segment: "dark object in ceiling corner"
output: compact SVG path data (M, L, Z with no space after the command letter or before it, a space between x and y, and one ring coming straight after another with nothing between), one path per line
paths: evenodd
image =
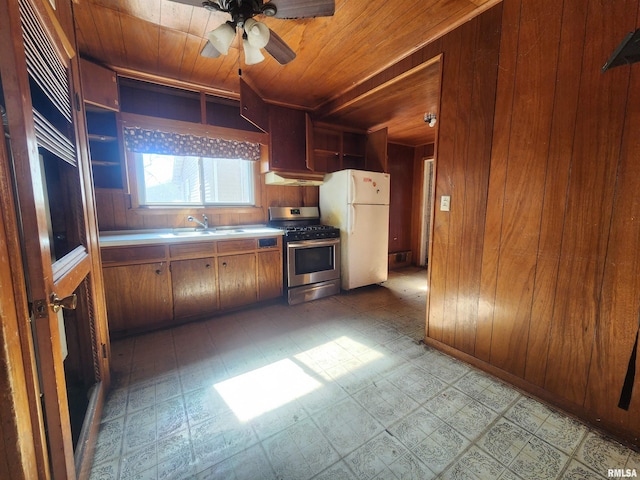
M623 65L631 64L640 61L640 29L638 29L634 32L630 32L617 47L600 71L604 72L608 69Z

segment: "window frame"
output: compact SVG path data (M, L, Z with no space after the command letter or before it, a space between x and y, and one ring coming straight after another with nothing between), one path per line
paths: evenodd
M262 177L260 167L262 160L267 157L268 139L268 134L193 123L152 117L142 115L120 112L118 122L119 134L123 137L124 127L136 126L144 129L159 130L181 134L190 134L207 137L256 143L260 144L261 160L253 162L254 205L145 205L140 203L140 193L138 189L138 169L136 159L136 153L127 150L123 143L122 148L127 172L130 197L130 209L143 213L174 214L184 212L191 212L195 209L205 210L209 211L214 210L219 213L232 213L252 212L258 209L262 209L263 195Z
M152 155L154 154L135 152L128 152L135 164L136 174L135 180L136 184L134 185L138 204L140 208L222 208L235 208L252 207L256 205L256 184L255 180L256 174L254 162L249 160L237 159L228 159L222 158L222 160L239 161L248 162L249 174L251 176L249 184L248 178L246 184L250 185L251 191L251 202L206 202L205 182L206 183L204 159L218 159L218 157L209 157L190 155L181 158L194 158L197 162L197 174L199 178L195 181L201 186L198 190L198 200L191 203L170 203L150 202L147 197L147 191L142 191L145 173L144 170L145 166L144 155ZM190 182L190 178L185 178L184 181ZM177 154L172 157L181 157ZM218 166L213 170L218 171Z

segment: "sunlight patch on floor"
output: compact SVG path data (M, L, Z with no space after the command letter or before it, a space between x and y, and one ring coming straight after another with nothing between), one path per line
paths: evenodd
M215 389L231 409L240 421L248 421L304 396L322 387L324 383L321 379L330 380L322 369L331 365L343 363L350 359L359 360L350 363L358 368L385 356L378 351L353 340L343 335L337 339L307 350L294 356L294 359L286 358L237 376L214 385Z
M321 387L322 383L310 376L299 366L289 359L284 359L216 384L215 388L229 406L240 421L248 421L266 412L273 410Z

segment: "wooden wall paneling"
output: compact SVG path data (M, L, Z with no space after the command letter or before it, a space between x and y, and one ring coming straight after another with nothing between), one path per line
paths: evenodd
M95 203L100 206L96 210L99 230L114 230L113 226L115 225L113 206L112 197L110 191L101 191L97 190L95 193Z
M434 179L437 205L441 195L451 195L454 187L452 158L454 158L454 153L457 107L457 87L461 38L460 28L442 40L443 51L442 60L442 83L438 127L438 139ZM452 313L445 310L445 304L449 294L447 290L447 277L451 267L449 261L450 250L452 250L450 234L451 212L441 212L437 206L434 214L432 255L430 263L430 274L428 325L428 336L448 344L453 343L454 329L446 320Z
M449 232L450 238L450 250L448 258L448 269L446 281L447 297L445 304L445 314L450 325L453 336L447 343L464 352L472 353L475 333L475 319L467 317L469 304L478 300L465 297L466 287L472 273L473 262L469 263L469 254L475 254L475 251L469 252L469 239L465 236L469 221L476 222L480 219L469 217L467 211L468 207L467 202L472 200L468 198L468 186L467 169L469 161L469 155L473 154L475 162L477 153L468 145L470 123L476 120L471 116L474 75L474 58L477 53L476 36L479 22L475 21L461 26L461 47L459 58L455 121L456 121L453 156L450 160L452 171L453 187L450 193L451 197L450 213L451 221Z
M503 1L499 64L493 130L491 161L483 242L480 298L478 305L478 318L476 324L476 336L475 357L488 362L490 360L496 300L496 294L500 247L502 238L503 209L505 201L505 185L507 173L507 162L512 119L511 114L515 84L520 16L520 1Z
M530 328L524 379L542 387L547 369L549 338L557 285L560 253L565 216L566 197L578 104L578 88L580 76L586 21L586 11L583 0L565 0L562 18L564 19L560 36L554 102L549 140L549 151L546 164L546 174L540 231L531 316Z
M637 198L640 187L640 164L637 160L640 150L640 138L637 134L640 129L640 70L624 66L621 75L630 70L630 82L620 164L617 176L616 192L613 207L612 225L606 260L601 300L598 315L593 353L589 374L585 407L616 424L616 428L626 428L640 433L640 402L637 393L640 386L640 376L636 372L634 394L628 411L617 408L638 326L638 318L640 314L640 259L640 203ZM624 96L624 90L620 89L616 94Z
M122 194L122 199L121 203L124 208L124 213L125 213L127 229L145 229L144 220L144 216L139 214L135 211L131 209L131 196L129 195Z
M169 215L151 215L143 214L141 216L143 221L143 225L145 229L154 228L167 228L170 226L169 221Z
M319 206L319 187L314 187L308 186L310 187L300 187L302 190L302 206Z
M132 227L128 227L127 216L127 211L129 207L130 203L130 196L123 193L122 192L112 191L111 200L113 205L114 217L114 229L126 229ZM99 211L100 206L97 204L97 208Z
M465 175L464 168L467 154L469 151L467 142L468 138L469 116L471 97L475 32L477 27L477 20L466 24L457 30L458 36L454 52L447 49L450 61L456 65L449 68L455 68L455 83L450 86L446 86L446 81L443 77L443 88L449 89L452 97L450 101L451 111L445 108L446 104L442 101L440 118L451 116L453 121L449 154L446 158L448 173L448 188L437 195L449 195L451 199L449 212L439 212L440 206L439 199L436 200L436 209L441 215L449 217L449 223L447 247L446 274L444 281L445 293L443 342L455 347L458 324L458 309L460 297L459 283L461 278L462 252L464 248L462 235L465 221L464 211L465 207Z
M526 354L531 316L531 308L544 188L548 142L552 112L562 8L562 4L552 0L542 2L522 1L521 11L513 105L510 114L513 119L510 132L503 214L502 234L496 292L496 303L501 306L494 316L491 356L491 363L518 376L524 376Z
M578 405L583 404L599 306L612 211L615 181L620 153L621 136L627 107L628 72L624 69L611 69L606 76L599 71L603 62L620 42L620 33L634 30L637 11L637 0L603 4L596 0L588 2L586 32L575 134L573 144L565 226L563 234L558 282L549 349L549 365L553 365L553 370L546 373L545 388L559 396ZM596 122L593 118L593 112L601 112Z
M464 221L461 240L460 265L455 345L460 350L473 354L475 350L479 299L481 283L483 240L487 203L487 194L491 156L491 145L497 78L497 73L500 39L501 8L494 8L478 18L475 37L471 42L474 46L473 64L471 72L471 96L469 108L469 122L467 128L467 145L466 160L463 168L464 184Z
M413 189L412 177L413 171L414 148L402 145L388 144L390 182L391 180L390 204L389 211L394 213L389 218L389 252L411 251L411 220Z

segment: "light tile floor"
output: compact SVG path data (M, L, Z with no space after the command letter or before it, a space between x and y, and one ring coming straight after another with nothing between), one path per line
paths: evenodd
M247 310L113 343L113 388L105 405L91 479L219 479L223 480L310 479L493 479L606 479L609 469L635 469L640 475L640 455L479 371L420 343L423 337L426 275L424 270L411 268L393 272L384 284L296 306L280 304Z

